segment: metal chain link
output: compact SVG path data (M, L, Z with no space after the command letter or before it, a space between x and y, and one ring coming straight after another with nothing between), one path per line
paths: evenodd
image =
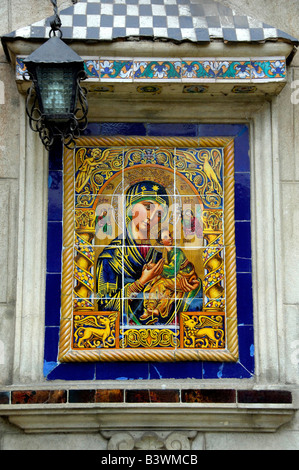
M60 29L62 25L62 23L58 13L58 9L57 2L56 0L50 0L53 6L54 14L50 22L51 27L50 36L51 36L52 32L55 36L55 32L58 31L59 31L61 36L62 38L62 33Z

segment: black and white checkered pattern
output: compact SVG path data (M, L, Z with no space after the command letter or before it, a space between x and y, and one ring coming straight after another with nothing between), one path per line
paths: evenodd
M73 6L61 11L63 39L94 40L113 40L119 38L139 37L168 39L176 41L209 42L214 39L232 42L259 42L282 39L298 44L297 40L289 35L262 22L244 15L240 15L214 0L81 0ZM45 19L30 26L18 29L5 37L26 38L47 38L49 34L49 19Z

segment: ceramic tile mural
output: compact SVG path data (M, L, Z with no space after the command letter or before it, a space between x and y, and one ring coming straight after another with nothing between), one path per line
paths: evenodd
M60 350L59 361L104 361L115 360L140 361L208 360L238 361L236 298L236 270L234 212L234 140L230 138L123 137L99 138L80 138L74 151L65 150L63 252Z

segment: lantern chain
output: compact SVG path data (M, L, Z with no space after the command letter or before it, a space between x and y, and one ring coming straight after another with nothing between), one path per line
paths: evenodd
M50 0L53 6L54 14L54 15L51 19L50 23L51 27L50 34L49 32L50 38L52 34L56 35L56 32L59 31L60 37L62 37L62 33L61 29L62 23L58 13L58 9L57 2L56 0Z

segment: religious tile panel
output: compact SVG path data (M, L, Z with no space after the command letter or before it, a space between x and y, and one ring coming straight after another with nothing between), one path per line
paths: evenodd
M235 196L234 155L234 138L225 138L108 136L79 138L75 150L64 150L64 188L61 310L59 362L133 361L164 362L187 361L204 361L237 362L239 357L238 353L234 200Z

